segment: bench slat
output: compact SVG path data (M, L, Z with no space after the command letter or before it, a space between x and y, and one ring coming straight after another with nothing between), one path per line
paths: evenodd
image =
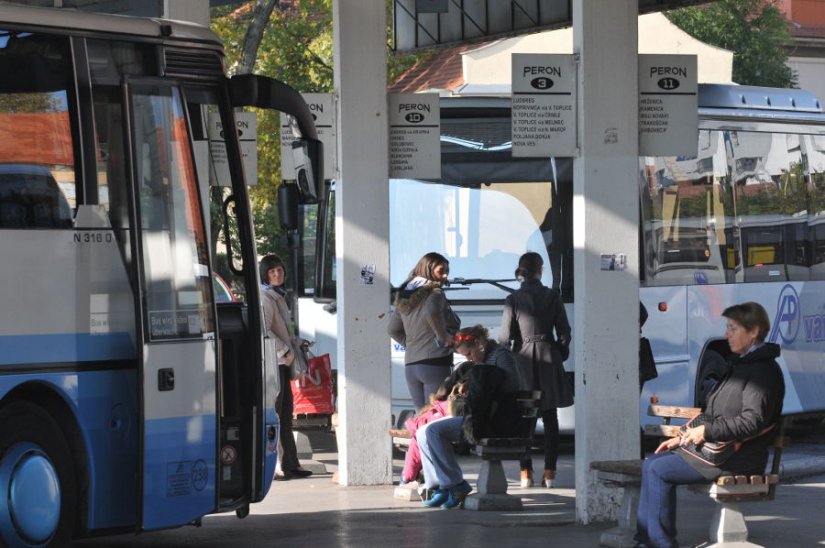
M668 437L674 437L679 434L680 426L661 424L656 425L645 425L644 430L645 435L649 436Z
M401 438L410 439L411 435L410 431L406 429L401 429L393 428L388 431L391 437L397 438Z
M650 404L648 411L648 415L652 416L670 418L681 418L688 419L692 418L701 412L699 408L676 406L669 406L654 404Z

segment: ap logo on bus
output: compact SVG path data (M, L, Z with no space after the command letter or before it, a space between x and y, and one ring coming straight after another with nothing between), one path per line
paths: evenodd
M777 301L777 309L771 332L768 338L769 342L776 343L780 336L783 343L789 344L795 341L799 330L800 323L800 311L798 294L792 285L788 284L782 288Z

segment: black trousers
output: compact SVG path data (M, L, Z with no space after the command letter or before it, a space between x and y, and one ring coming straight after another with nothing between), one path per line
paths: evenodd
M290 380L290 368L285 365L279 365L279 372L281 389L275 403L277 412L280 420L280 440L282 448L282 454L280 455L281 469L284 473L296 470L300 465L297 456L297 448L294 440L292 423L293 417L293 397Z
M559 447L559 433L558 412L557 407L541 410L540 415L542 419L544 427L544 455L545 459L544 470L556 470ZM521 460L521 470L533 470L532 460L529 447L527 451L523 456Z

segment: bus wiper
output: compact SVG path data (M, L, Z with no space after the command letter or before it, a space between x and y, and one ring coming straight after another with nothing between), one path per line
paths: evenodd
M458 277L448 281L448 285L461 285L468 286L474 284L486 283L492 285L509 293L517 291L513 288L503 285L504 282L514 282L518 280L514 279L494 279L472 278L458 278ZM468 289L466 288L455 288L458 289Z

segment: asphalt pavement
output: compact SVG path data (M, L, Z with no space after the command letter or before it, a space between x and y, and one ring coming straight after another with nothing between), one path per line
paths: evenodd
M513 546L597 547L601 533L616 523L579 525L575 518L574 460L572 440L563 445L559 462L558 479L553 489L537 487L521 489L518 484L518 462L505 462L510 494L521 496L525 507L523 512L477 512L466 510L427 509L418 502L405 502L393 499L393 486L343 487L331 479L337 465L333 434L312 434L314 458L325 464L328 472L305 479L276 482L265 500L253 507L249 516L241 521L233 513L205 517L200 528L189 526L173 530L87 540L75 544L82 547L224 547L228 546L296 548L333 547L407 548L464 546L501 548ZM825 437L825 433L792 443L783 456L784 478L774 501L743 504L752 542L770 548L816 547L825 545ZM678 498L678 521L679 539L682 546L700 546L708 539L707 529L715 504L707 497L680 488ZM473 485L480 469L480 458L467 456L460 458L467 479ZM537 469L541 469L540 454L534 454ZM394 461L396 472L400 472L402 460Z

